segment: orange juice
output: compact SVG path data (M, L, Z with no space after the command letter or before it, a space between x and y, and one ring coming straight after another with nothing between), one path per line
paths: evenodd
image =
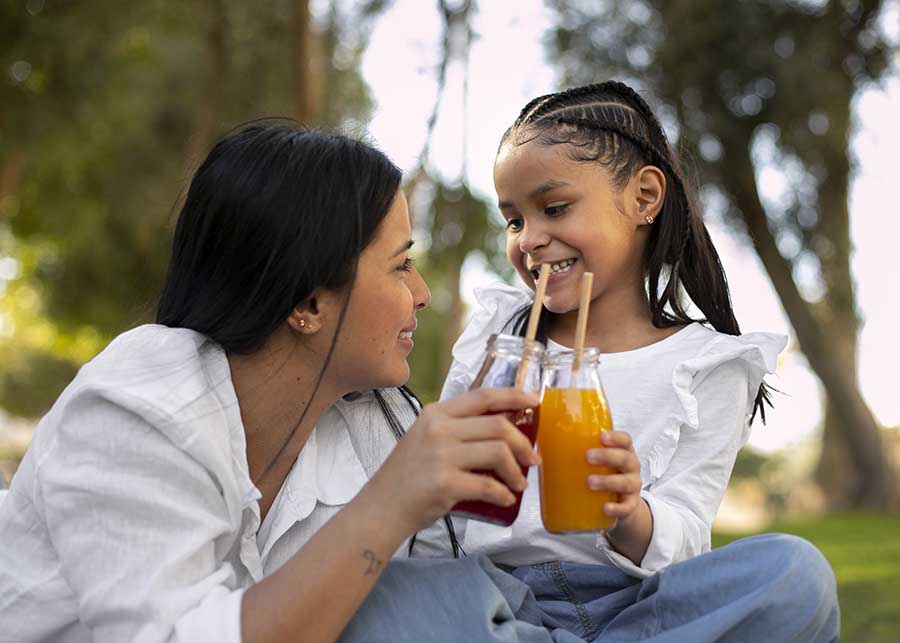
M548 531L556 533L600 531L612 527L614 520L603 512L604 503L618 501L618 493L600 492L589 489L587 478L591 474L608 474L616 472L608 467L587 464L586 453L588 449L601 447L600 432L612 430L612 421L608 405L601 388L545 388L540 406L538 436L538 447L542 460L540 468L540 497L543 524Z

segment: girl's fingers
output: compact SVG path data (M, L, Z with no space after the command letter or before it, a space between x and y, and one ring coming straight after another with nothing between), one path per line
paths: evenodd
M607 466L626 472L635 472L640 470L640 464L636 457L632 451L619 448L603 448L601 449L589 449L586 453L586 458L589 464Z
M636 508L640 497L632 496L624 502L609 502L604 505L604 513L608 516L615 518L624 518L633 513Z
M607 447L615 447L625 449L631 449L633 444L631 437L627 432L619 431L603 431L600 436L602 444Z
M527 408L537 407L539 403L538 397L531 393L527 393L515 388L482 388L471 391L452 399L435 405L436 409L451 417L467 417L481 415L488 413L506 411L514 411Z
M522 473L520 467L508 445L503 440L495 440L462 444L457 446L452 453L453 460L458 466L466 471L481 470L490 470L495 472L506 485L512 490L520 492L524 490L526 485L526 478Z
M599 491L609 491L624 494L636 494L640 492L641 484L640 479L636 476L625 474L615 474L611 475L588 475L588 485L592 490Z

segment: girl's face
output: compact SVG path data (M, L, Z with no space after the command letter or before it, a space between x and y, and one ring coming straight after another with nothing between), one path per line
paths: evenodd
M416 311L427 306L430 300L430 291L408 257L412 243L407 201L402 191L398 191L390 210L380 225L375 237L360 255L356 280L338 340L334 364L336 378L353 391L404 385L410 376L407 357L413 347L412 334L416 327Z
M595 163L571 161L563 145L542 145L534 140L520 145L506 144L500 149L494 165L494 181L501 213L507 222L506 245L508 258L526 284L534 288L541 265L548 262L551 266L544 302L547 309L560 315L577 309L582 275L586 272L594 273L592 301L600 297L615 299L618 292L633 301L636 287L643 291L642 257L649 229L644 220L647 210L640 205L644 195L639 180L633 179L620 191L615 189L604 169Z

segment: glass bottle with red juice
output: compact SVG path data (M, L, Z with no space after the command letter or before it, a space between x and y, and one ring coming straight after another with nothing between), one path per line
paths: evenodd
M488 341L485 360L470 389L489 387L511 387L515 386L520 364L526 359L522 389L536 394L540 393L540 382L541 364L544 348L540 342L532 341L528 347L525 338L513 335L493 334ZM465 501L458 503L452 508L451 514L505 526L511 525L517 517L520 509L522 492L513 492L516 497L516 502L508 508L481 501ZM523 432L533 445L537 437L538 415L538 408L521 410L506 413L518 429ZM490 475L499 480L493 471L475 471L475 473ZM527 475L527 467L522 467L522 474Z

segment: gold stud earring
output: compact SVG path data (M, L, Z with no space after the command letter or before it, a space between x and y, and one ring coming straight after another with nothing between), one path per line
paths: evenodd
M301 328L305 328L307 325L307 321L304 319L300 319L298 322L298 326Z
M644 219L648 225L651 225L653 223L654 219L652 216L648 215L644 217Z

